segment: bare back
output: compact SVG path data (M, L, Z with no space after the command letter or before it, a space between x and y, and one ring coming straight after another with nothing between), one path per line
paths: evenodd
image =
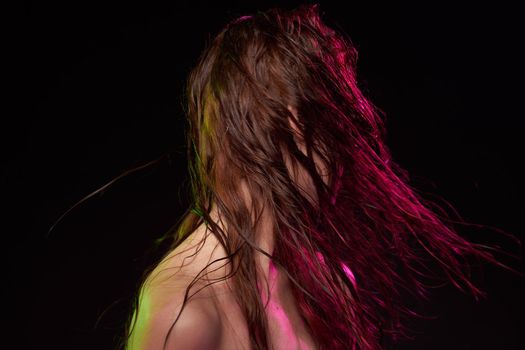
M155 310L149 311L174 315L173 310L179 310L185 287L206 265L215 260L226 257L226 253L214 235L206 230L206 226L202 225L156 267L145 284L143 300L149 300L148 304L156 304ZM250 338L246 321L228 280L203 287L200 283L190 290L201 290L190 299L187 304L203 308L207 316L206 331L213 335L212 338L217 350L250 350ZM269 340L274 350L310 350L317 349L313 340L301 318L286 275L283 274L271 263L267 269L270 292L268 305L266 310L269 328ZM210 265L208 277L212 280L226 275L229 265L223 262ZM149 350L153 347L128 347L128 350ZM268 299L264 292L262 296L263 303ZM142 310L143 306L139 304L139 319ZM140 334L133 334L132 338L140 338ZM198 243L206 236L203 246ZM192 256L198 246L199 252ZM173 317L167 317L169 321L174 321ZM177 349L176 345L167 349ZM184 260L183 268L179 267ZM143 312L143 317L148 318Z

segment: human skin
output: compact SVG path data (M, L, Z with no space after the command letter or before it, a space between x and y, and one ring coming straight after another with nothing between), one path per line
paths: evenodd
M211 261L228 256L213 234L208 234L207 226L203 224L178 247L165 258L153 271L148 278L143 290L136 330L132 336L127 350L159 349L182 303L183 292L193 277ZM215 344L214 349L244 349L249 347L249 337L244 318L235 300L233 291L229 279L204 289L191 299L181 318L181 324L188 324L188 316L191 320L208 325L207 337L201 337L196 340L182 334L182 326L175 327L166 344L168 349L172 345L180 347L181 341L198 341L207 344ZM301 317L291 290L290 282L285 274L265 254L255 254L255 260L261 284L261 298L264 304L268 303L266 309L270 340L276 349L314 349L315 345ZM313 203L318 203L317 195L312 179L300 163L294 163L285 151L283 156L291 178L303 192ZM257 228L255 241L260 249L272 255L274 244L274 220L268 210L263 209ZM208 269L210 279L220 279L230 272L228 264L220 268L215 264ZM244 179L240 179L239 184L243 199L249 209L256 198L252 196ZM220 218L217 206L213 202L209 217L228 235L228 228ZM299 149L306 155L306 149L299 129L290 117L290 126L295 134L295 140ZM317 168L326 184L329 178L324 165L317 154L312 154ZM297 117L296 111L289 106L290 111ZM200 240L205 243L200 247Z

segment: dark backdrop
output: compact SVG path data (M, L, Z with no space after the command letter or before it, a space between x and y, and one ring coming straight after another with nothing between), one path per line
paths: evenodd
M7 189L2 197L9 206L3 232L9 279L5 287L11 337L17 338L16 349L111 349L124 321L130 297L139 275L154 255L146 253L154 241L175 223L189 202L184 182L187 178L184 142L184 118L181 107L181 90L186 76L207 41L230 19L275 5L293 7L300 2L193 1L189 2L27 1L9 35L16 45L6 53L15 60L6 68L16 76L9 90L16 93L16 109L5 114L2 131L4 144L3 183ZM418 188L446 199L469 221L502 229L523 238L522 164L522 60L519 10L501 2L486 5L449 3L388 4L366 1L321 1L327 19L348 33L359 51L359 74L361 87L387 115L388 141L395 160L410 171ZM490 297L477 303L449 286L436 291L430 309L441 316L437 320L415 322L416 340L400 345L404 349L523 349L524 279L498 268L487 266L477 281ZM75 202L130 168L143 164L168 152L170 157L120 180L102 194L76 207L46 239L46 233L55 220ZM494 235L484 226L467 234L494 242ZM516 254L521 251L507 239L498 243ZM517 269L523 269L522 261L504 260Z

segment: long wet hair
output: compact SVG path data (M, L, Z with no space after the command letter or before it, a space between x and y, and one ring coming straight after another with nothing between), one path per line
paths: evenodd
M472 293L476 299L485 294L471 282L468 257L499 264L486 246L470 242L457 233L446 211L437 204L423 198L410 184L409 174L393 161L385 142L384 116L359 89L356 74L357 52L348 37L325 24L321 18L318 5L304 5L292 10L272 9L233 20L208 44L188 78L185 95L188 121L187 144L192 203L169 238L173 240L169 250L179 246L203 221L228 253L233 289L247 322L252 349L269 349L265 311L257 278L255 257L263 253L288 276L301 316L320 349L349 349L372 350L384 348L384 338L396 340L405 336L404 318L416 315L404 302L404 293L427 299L433 282L448 281L461 290ZM274 252L265 252L255 243L259 215L263 209L271 213L275 238ZM287 159L297 168L302 167L310 177L315 188L315 200L294 179L286 164ZM224 232L209 214L215 202L228 231ZM251 196L258 199L249 205L244 201L239 184L243 179ZM326 182L313 160L316 154L326 166L329 176Z

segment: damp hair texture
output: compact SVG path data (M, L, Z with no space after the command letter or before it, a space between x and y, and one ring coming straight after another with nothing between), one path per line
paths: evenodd
M479 299L485 293L473 284L469 264L469 258L499 264L488 246L470 242L457 233L448 212L434 202L424 198L410 183L409 174L393 161L385 142L384 115L363 93L358 86L356 74L357 51L344 33L329 26L321 18L318 5L304 5L292 10L272 9L233 20L209 42L188 78L184 97L187 116L187 144L192 202L187 211L166 237L173 240L169 249L177 248L203 221L228 253L227 264L231 264L231 277L239 304L246 319L253 349L269 349L264 305L261 300L254 259L259 254L266 255L288 275L301 316L320 349L351 349L370 350L383 349L385 339L397 340L410 336L404 321L419 315L403 302L405 293L427 301L431 289L448 282ZM265 252L255 244L256 220L264 206L271 213L274 225L275 245L273 252ZM312 179L318 197L316 202L293 180L285 162L285 154L295 166L302 166ZM249 206L242 200L239 179L244 179L252 197L261 199ZM329 170L329 181L325 183L314 162L313 154L319 155ZM221 219L228 228L227 235L209 215L212 203L216 203ZM304 144L305 153L298 147L298 139ZM292 129L288 120L293 120L298 129ZM127 331L134 326L128 321ZM215 266L226 262L211 262Z

